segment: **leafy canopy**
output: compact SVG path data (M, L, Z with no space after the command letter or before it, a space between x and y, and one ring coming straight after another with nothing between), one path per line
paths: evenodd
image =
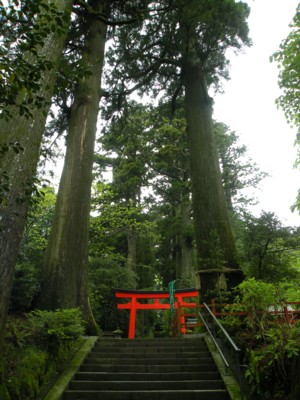
M283 89L283 94L276 100L278 106L282 108L285 114L287 121L291 124L299 127L300 123L300 107L299 103L300 87L300 12L298 10L290 26L292 30L286 39L281 44L279 50L272 55L271 61L277 62L280 71L278 83L280 88ZM300 139L298 135L298 142Z
M54 33L62 34L64 31L64 26L69 20L68 16L59 11L54 1L35 0L29 1L9 0L5 2L0 1L0 103L2 110L0 113L0 118L16 117L11 112L8 106L17 105L19 109L19 114L29 118L31 115L30 108L33 106L38 108L42 107L44 99L38 94L40 87L40 80L44 71L49 70L53 67L52 63L48 60L45 54L41 51L48 36Z

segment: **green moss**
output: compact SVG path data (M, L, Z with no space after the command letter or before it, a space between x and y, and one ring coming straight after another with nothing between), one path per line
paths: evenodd
M35 348L30 347L25 349L17 355L15 354L13 373L8 378L6 383L11 399L34 399L40 390L40 384L43 380L47 366L48 354Z
M0 396L1 400L11 400L5 384L6 383L2 382L0 384Z
M49 390L49 384L53 379L64 367L66 360L72 356L75 348L77 349L82 340L81 336L80 321L78 318L73 318L76 311L68 310L67 312L60 310L56 312L41 312L33 314L30 318L12 318L8 321L7 326L5 342L3 349L3 365L2 370L0 364L0 400L35 400L43 398L40 394L44 391Z
M3 359L0 358L0 399L3 400L10 400L10 397L7 388L5 380L4 371Z
M51 384L55 376L62 371L68 361L67 360L71 357L81 341L79 341L73 346L61 348L58 356L54 357L45 351L40 350L36 347L29 347L21 349L17 349L10 345L9 357L6 355L6 360L5 385L3 385L3 392L7 389L6 397L1 391L0 400L35 400L43 397L39 397L42 392L49 390L49 383Z
M84 339L81 346L76 353L73 358L68 361L65 365L63 371L59 376L57 380L52 384L50 389L46 396L42 398L45 400L59 400L62 394L82 363L87 354L91 349L94 345L98 337L90 337Z

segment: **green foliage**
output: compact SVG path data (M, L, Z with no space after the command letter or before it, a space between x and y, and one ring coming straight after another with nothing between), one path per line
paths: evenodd
M39 195L33 196L24 232L19 249L18 261L16 267L14 281L10 303L10 312L17 313L30 311L37 295L40 289L40 267L43 261L44 253L47 243L48 236L50 229L53 214L56 196L52 187L44 187Z
M105 267L110 264L122 267L128 266L128 236L133 235L136 242L136 259L133 268L139 277L138 286L143 287L152 286L151 278L153 274L154 245L157 241L156 225L145 212L142 205L137 203L133 200L126 201L122 197L122 186L120 191L118 191L119 186L114 181L114 184L96 184L93 197L93 209L95 213L91 219L90 230L90 256L98 262L102 259L99 264L99 268Z
M74 346L83 332L80 313L78 310L58 310L54 312L40 311L36 311L30 314L28 318L9 318L7 323L6 334L3 350L3 358L4 370L3 375L4 383L0 391L4 389L4 384L9 396L0 398L11 400L32 400L38 398L38 394L54 373L55 371L60 370L60 365L64 359L68 357L72 344Z
M230 0L221 2L217 0L206 2L195 0L184 1L175 1L171 4L167 1L151 2L151 7L156 7L160 10L152 18L152 12L142 25L139 20L133 27L115 29L115 42L108 54L108 60L113 66L120 58L124 61L123 68L112 68L107 75L107 83L110 88L118 87L131 89L132 81L145 93L151 93L155 97L163 91L167 91L167 96L172 99L173 107L177 97L182 93L182 78L180 70L184 70L185 57L189 47L186 43L193 43L195 52L209 85L214 84L217 88L221 77L228 78L228 62L225 56L226 49L230 48L239 49L244 45L250 45L246 20L250 10L245 3ZM116 100L116 107L121 106ZM184 27L189 27L186 31Z
M160 331L158 331L160 337L171 337L172 335L172 318L171 311L169 310L163 310L165 311L161 312L158 314L159 318Z
M14 284L12 290L10 301L10 311L15 313L26 312L30 311L34 299L38 293L40 289L40 279L38 271L35 265L33 265L28 262L24 262L20 264L17 264L15 272Z
M300 78L300 59L299 55L300 41L300 17L299 10L296 10L295 16L290 26L292 29L288 36L281 44L279 50L272 55L271 60L272 61L277 63L280 70L279 75L279 87L283 89L283 94L277 99L277 103L284 111L287 121L297 127L300 125L300 111L298 99L299 98Z
M116 299L114 289L117 288L136 288L136 277L132 270L125 267L121 267L118 260L107 257L105 258L95 258L90 260L89 277L89 294L92 311L98 325L105 331L112 331L118 328L125 332L128 330L128 314L123 310L117 310L117 304L119 300Z
M113 187L112 184L105 184L99 183L94 187L94 191L92 203L93 209L97 214L92 221L92 236L97 235L97 242L100 239L105 239L109 232L112 235L116 233L125 233L129 229L133 229L143 235L152 237L151 236L154 230L154 224L146 219L143 214L143 209L141 205L137 204L133 201L123 201L116 198L119 192L116 187Z
M255 281L255 279L249 279L238 286L239 296L236 300L241 304L243 304L242 309L247 312L248 316L247 322L254 336L256 334L259 336L264 335L267 323L270 321L270 314L268 313L269 307L277 307L281 303L276 294L275 288L272 284L260 281Z
M287 282L283 284L282 285L284 289L285 293L285 299L290 302L295 302L299 301L300 295L300 285L298 280L293 281L295 282Z
M229 127L224 124L216 121L214 124L215 133L218 149L223 185L227 203L229 210L241 211L249 204L255 204L255 199L244 194L243 190L250 187L253 188L257 187L262 180L268 175L264 172L260 171L258 166L251 158L247 157L247 147L244 145L239 145L239 138L236 133L229 130Z
M248 315L244 317L228 317L224 318L224 324L238 340L240 346L243 350L244 364L248 366L246 377L252 388L254 395L263 395L265 399L277 399L284 400L288 398L294 380L298 379L293 370L300 353L300 323L288 324L286 322L278 323L271 311L282 309L290 295L294 296L297 294L298 302L300 297L300 290L285 284L278 285L249 279L238 286L237 291L238 295L235 301L234 308L230 307L230 311L244 311Z
M283 94L276 99L276 103L283 111L288 122L292 125L298 128L296 143L300 145L300 133L299 129L300 123L300 108L298 98L299 100L300 88L300 58L299 54L300 44L300 21L299 4L295 15L291 24L290 25L291 31L288 36L280 45L280 49L271 56L270 60L277 63L279 70L278 81L279 87L283 90ZM300 190L299 190L293 209L300 211ZM300 153L298 149L296 164L299 168L300 162Z
M31 111L32 107L40 108L43 104L44 99L37 94L40 87L41 72L51 69L53 65L47 59L40 51L48 35L54 32L61 34L64 32L64 28L69 19L64 13L60 12L54 1L48 2L36 0L28 2L16 0L10 0L6 2L0 2L0 12L1 26L0 30L1 42L1 50L0 54L1 62L0 87L0 102L2 110L0 114L0 118L7 118L14 117L6 106L18 105L20 115L28 118L32 116Z
M254 277L257 279L275 283L277 282L296 278L298 274L297 270L295 266L299 251L299 245L298 232L295 228L283 226L277 217L272 213L263 212L258 218L248 214L244 214L244 218L237 228L236 233L238 237L238 245L243 268L248 277Z
M65 309L61 310L50 311L38 310L33 311L29 314L29 318L35 330L41 341L41 343L47 350L56 354L62 346L67 345L77 340L84 332L84 328L81 313L79 309Z
M32 196L31 205L29 210L26 224L19 250L19 263L28 261L38 266L43 262L44 252L45 251L52 221L56 199L56 195L53 187L49 186L44 186L41 188L39 187Z
M11 354L10 356L14 363L13 373L6 381L7 386L11 399L25 400L26 399L35 399L40 390L40 385L45 373L48 357L47 353L35 348L30 348L23 349L22 353L22 357L20 357L16 354ZM19 363L16 363L18 359Z
M293 372L294 364L300 352L300 345L299 341L300 335L300 328L299 323L291 327L284 325L279 325L275 328L269 328L266 333L264 341L260 343L255 343L251 350L249 348L248 359L249 367L245 374L248 380L257 394L264 395L266 399L286 399L290 392L294 377Z

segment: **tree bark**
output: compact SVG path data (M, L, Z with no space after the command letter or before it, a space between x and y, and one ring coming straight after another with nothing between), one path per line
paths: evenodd
M135 229L133 228L129 228L126 233L127 237L127 244L128 248L127 253L127 268L132 271L136 273L137 257L137 233Z
M135 273L137 272L138 252L138 234L137 230L133 227L129 227L126 232L127 240L127 268ZM138 187L133 188L131 196L126 198L127 204L134 204L135 208L140 203L141 195L141 189L142 188ZM137 283L135 280L135 287L137 287ZM136 154L134 154L134 159L136 159Z
M193 215L195 227L196 244L198 253L200 270L205 270L206 274L201 274L201 294L204 298L217 289L220 274L208 271L213 268L218 268L222 271L223 265L232 269L237 269L237 273L231 273L227 279L228 289L238 284L242 277L237 259L237 253L228 213L221 177L213 128L211 100L208 95L207 89L200 62L192 52L185 54L184 75L186 113L191 161L192 194L193 204Z
M88 264L88 240L90 205L93 161L94 157L94 146L99 103L100 99L102 69L104 61L104 51L106 35L106 25L98 19L97 15L105 13L105 6L107 2L102 0L94 0L89 3L94 12L87 15L86 26L87 32L84 52L82 58L82 66L92 73L82 78L76 91L71 111L65 161L59 188L53 223L46 252L42 273L42 289L39 306L47 309L80 307L87 325L87 331L90 335L99 333L89 305L87 286Z
M193 249L192 238L189 232L189 227L192 223L191 216L191 203L183 200L181 204L177 205L176 210L176 217L179 221L180 228L180 232L177 236L176 242L176 272L177 288L194 287L195 283L195 273L192 262L193 256Z
M39 156L40 146L56 78L56 73L66 38L67 26L65 26L65 34L54 33L49 36L40 52L43 57L53 63L53 68L43 73L40 83L40 89L37 95L42 97L45 101L43 108L31 110L33 117L28 119L23 116L19 116L19 110L17 106L9 111L17 117L8 121L2 120L0 124L1 135L5 142L20 143L24 149L17 154L11 149L1 156L0 177L5 170L9 178L9 191L0 205L0 340L2 335L8 308L19 244L24 230L32 186L32 180L36 172ZM71 14L72 1L57 0L53 2L59 10Z

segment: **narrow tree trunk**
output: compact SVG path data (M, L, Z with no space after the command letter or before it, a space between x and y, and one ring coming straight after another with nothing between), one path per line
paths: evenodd
M79 83L71 109L66 156L58 194L53 223L49 239L42 271L42 289L39 306L50 309L80 307L87 324L87 333L94 334L98 332L89 304L87 289L88 259L88 239L90 204L95 135L100 97L101 78L104 59L104 50L106 34L106 26L97 18L97 14L103 14L106 1L100 0L92 0L89 5L93 8L94 13L87 16L86 25L87 32L84 53L82 59L82 66L90 71L90 75L84 77Z
M136 229L132 228L127 230L127 243L128 247L127 254L127 268L133 271L136 272L137 256L137 234Z
M7 313L14 274L14 269L17 259L19 244L24 230L26 218L32 187L32 180L36 172L39 156L39 152L46 119L56 78L56 72L65 42L65 35L55 33L48 36L40 52L43 57L53 63L54 67L49 71L44 72L40 84L40 91L36 94L44 98L45 104L42 108L31 110L33 117L28 119L19 115L19 107L11 108L10 112L18 117L8 121L2 120L0 126L1 133L7 142L19 142L24 149L17 154L12 150L6 151L1 160L0 178L5 171L9 178L9 191L0 205L0 339L3 332L4 323ZM70 15L73 1L56 0L52 2L60 11L64 11ZM64 29L67 33L67 24Z
M214 291L217 287L221 273L208 271L214 269L222 270L224 266L233 269L238 269L237 254L226 203L218 160L213 128L211 100L208 95L204 77L201 69L199 60L192 55L187 55L184 67L185 101L189 144L190 148L193 207L193 214L195 229L196 244L198 253L201 278L201 293L204 298L210 291ZM237 272L227 275L228 289L240 282L241 274Z
M138 234L137 230L133 227L129 227L126 232L127 240L127 268L135 273L136 273L137 267L138 256L137 255L138 238ZM140 204L141 198L141 187L132 188L131 196L127 196L126 201L128 205L134 205L135 207ZM133 155L135 160L136 154ZM135 288L137 283L135 282Z

